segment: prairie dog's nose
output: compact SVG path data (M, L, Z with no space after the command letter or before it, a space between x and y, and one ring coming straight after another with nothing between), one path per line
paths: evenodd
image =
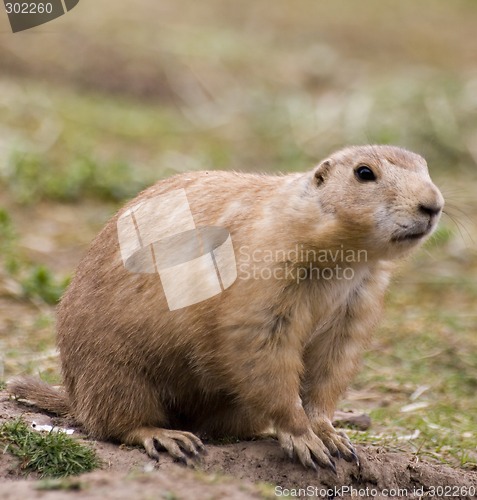
M443 207L443 204L436 202L432 203L427 203L423 204L423 203L419 204L418 209L423 213L430 216L431 218L439 215Z
M429 182L422 186L419 193L417 194L419 202L418 203L418 211L422 214L426 215L433 219L438 217L442 211L445 203L444 199L441 193L437 187L431 182Z

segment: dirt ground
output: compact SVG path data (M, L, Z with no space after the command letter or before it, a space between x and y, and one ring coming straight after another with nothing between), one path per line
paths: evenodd
M47 499L69 498L96 499L144 499L153 498L176 499L188 498L205 499L222 499L273 498L288 493L290 497L345 498L361 497L376 498L445 498L445 495L431 495L432 488L441 488L455 498L470 499L475 497L465 492L477 487L477 472L459 470L421 460L409 454L386 452L383 448L369 446L357 448L360 459L360 466L342 461L337 462L337 475L321 469L317 471L305 470L298 463L292 463L285 457L276 441L271 438L261 440L222 445L208 444L206 454L194 471L176 463L165 453L159 464L148 458L142 450L103 442L92 442L76 427L76 436L94 447L102 462L102 468L92 473L62 481L47 481L25 476L18 461L4 453L0 456L0 499L38 498ZM31 407L10 398L3 390L0 394L0 423L22 415L25 421L71 428L72 423L37 412Z

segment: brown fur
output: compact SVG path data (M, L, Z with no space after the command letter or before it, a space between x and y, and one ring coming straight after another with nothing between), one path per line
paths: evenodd
M434 229L444 199L430 180L424 159L400 148L384 146L364 146L345 149L331 156L309 173L274 176L221 172L186 173L159 182L139 195L114 217L93 241L58 309L58 341L67 396L30 380L10 383L10 392L34 401L41 407L64 414L66 408L94 437L144 445L149 455L157 457L157 447L165 447L175 458L185 459L184 453L195 454L202 445L189 431L211 436L228 435L251 436L274 424L282 447L306 466L322 465L334 468L330 455L356 458L347 438L333 429L330 420L338 400L356 371L361 355L380 316L393 261L406 255L424 238L396 241L402 234ZM239 271L237 281L222 293L200 303L169 312L158 274L134 274L125 269L120 256L116 225L119 215L136 203L179 188L185 188L196 226L221 226L231 233ZM366 262L336 262L353 270L353 279L306 279L298 283L292 279L253 279L247 274L253 252L263 256L264 251L285 252L287 259L257 262L258 271L282 272L285 267L318 271L331 263L307 262L292 253L297 249L366 251ZM360 182L353 171L361 164L370 165L377 177L377 182ZM436 215L429 217L418 206L435 207Z

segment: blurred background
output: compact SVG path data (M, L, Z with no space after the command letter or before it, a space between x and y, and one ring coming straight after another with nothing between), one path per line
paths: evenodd
M447 206L438 232L414 258L405 263L387 298L386 315L358 377L340 408L363 410L370 414L374 424L368 432L350 431L354 441L407 450L458 466L476 468L477 388L477 36L477 2L469 0L403 0L399 2L326 0L274 1L185 0L81 1L71 12L43 26L12 35L5 12L0 5L0 359L0 381L18 373L34 373L54 382L60 380L54 341L54 307L91 239L124 201L155 180L186 170L207 169L284 172L309 169L331 151L349 144L386 143L404 146L427 157L432 177L446 196Z

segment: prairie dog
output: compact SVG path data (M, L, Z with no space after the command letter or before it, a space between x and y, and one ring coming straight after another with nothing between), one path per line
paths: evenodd
M158 459L161 448L184 462L204 448L198 436L253 436L274 425L280 444L289 456L298 458L305 467L335 467L334 456L356 461L355 451L344 433L336 432L330 421L338 400L356 372L362 353L379 318L394 261L404 258L434 231L445 202L430 178L425 160L417 154L392 146L355 146L334 153L309 172L284 175L260 175L217 171L185 173L161 181L138 195L112 218L92 243L58 309L57 331L65 391L57 391L41 381L29 378L14 379L9 386L10 392L53 412L72 415L93 437L143 446L151 457ZM155 217L158 226L168 221L190 232L191 220L195 228L222 228L230 238L227 256L235 258L235 269L228 268L219 293L193 303L171 308L171 301L183 300L183 274L178 266L172 274L144 271L154 250L128 268L121 242L122 224L140 224L130 215L170 193L182 193L182 212L167 204ZM213 259L212 276L224 269L219 252ZM166 283L175 295L167 296ZM148 229L154 233L156 221ZM177 278L177 288L169 286Z

